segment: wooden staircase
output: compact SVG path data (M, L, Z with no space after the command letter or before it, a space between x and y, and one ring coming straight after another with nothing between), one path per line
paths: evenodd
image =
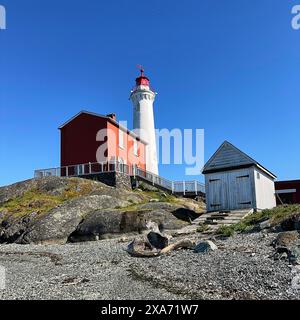
M193 224L197 224L202 223L206 224L210 226L214 226L229 225L234 224L239 222L248 215L252 213L253 213L253 209L249 210L250 209L246 209L244 210L239 210L219 212L212 212L206 213L202 215L198 218L193 221Z
M192 233L197 231L198 227L202 224L204 224L208 226L207 230L202 233L212 233L217 230L220 226L225 225L230 225L235 224L239 222L244 218L255 211L252 209L245 209L243 210L226 211L216 212L210 212L202 214L199 218L193 220L191 225L185 227L180 230L178 230L176 234L179 235Z

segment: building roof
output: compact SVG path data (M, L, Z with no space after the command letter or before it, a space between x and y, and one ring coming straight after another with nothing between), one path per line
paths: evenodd
M277 181L274 183L279 184L300 184L300 179L294 179L292 180L283 180Z
M98 114L96 113L83 110L82 110L64 123L58 128L60 130L75 119L76 118L82 114L87 114L92 116L101 118L106 120L114 125L124 131L129 135L138 140L144 144L148 144L145 140L141 139L137 134L127 128L123 126L118 122L109 116L105 115Z
M253 166L256 166L274 179L277 177L270 171L264 167L255 160L239 149L229 142L225 141L218 149L208 161L205 165L202 172L203 174L224 171L232 170L240 168L245 168Z

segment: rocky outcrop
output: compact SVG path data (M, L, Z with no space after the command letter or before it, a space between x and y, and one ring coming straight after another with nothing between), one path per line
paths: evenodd
M156 195L152 190L149 194L145 191L135 191L110 187L99 182L77 178L64 178L51 177L47 178L29 180L6 187L0 189L0 243L14 243L27 244L31 243L42 244L57 243L61 244L70 241L81 241L101 239L131 232L141 232L146 229L146 223L154 220L162 229L179 229L189 222L194 216L199 216L192 210L187 208L191 205L196 205L193 201L187 200L187 206L177 202L177 198L164 198L158 191L155 203L150 201ZM171 203L165 201L172 199ZM178 216L178 210L182 213ZM165 199L164 203L160 200Z
M81 222L92 210L114 208L118 206L124 206L128 204L127 201L107 195L93 195L76 199L51 210L43 217L31 225L16 241L18 243L66 243L69 235L73 233Z
M69 241L73 242L84 241L90 241L99 240L112 237L123 233L136 232L140 232L146 228L146 224L143 218L143 215L138 212L122 212L119 210L96 210L88 215L84 220L79 223L73 232L69 235Z
M285 232L282 232L278 234L276 238L272 243L275 249L274 258L276 260L288 260L291 265L300 264L300 242L299 235L298 231L289 231Z
M130 233L134 232L139 233L147 229L147 222L151 221L156 223L159 226L160 230L172 230L179 229L186 225L186 222L175 217L172 211L174 210L174 206L163 203L155 203L155 210L149 209L153 206L138 205L135 209L127 211L122 209L112 210L97 210L91 213L81 222L73 233L69 236L69 241L73 242L82 241L90 241L114 237L124 233Z
M20 182L7 186L0 188L0 204L1 204L21 196L26 192L33 190L53 195L60 195L68 188L70 183L72 180L63 179L54 177L47 177L49 178L32 179Z
M300 230L300 215L299 213L295 213L282 221L280 225L281 229L284 231Z

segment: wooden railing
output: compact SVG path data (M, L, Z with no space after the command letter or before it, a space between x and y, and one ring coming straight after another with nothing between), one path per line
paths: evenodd
M90 163L60 167L47 169L35 170L34 177L39 178L50 176L65 177L71 177L86 176L110 172L119 172L136 178L145 180L155 186L168 190L174 194L184 194L182 195L192 194L196 195L205 194L205 185L196 180L192 181L172 181L135 166L130 166L117 161L109 161L111 162L95 163Z

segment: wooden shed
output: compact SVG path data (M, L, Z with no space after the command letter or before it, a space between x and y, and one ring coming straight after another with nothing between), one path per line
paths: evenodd
M205 175L206 195L206 204L208 212L217 211L225 211L245 209L250 209L259 210L276 207L275 186L274 181L276 177L275 175L246 154L227 141L225 141L205 165L203 169L203 174Z

